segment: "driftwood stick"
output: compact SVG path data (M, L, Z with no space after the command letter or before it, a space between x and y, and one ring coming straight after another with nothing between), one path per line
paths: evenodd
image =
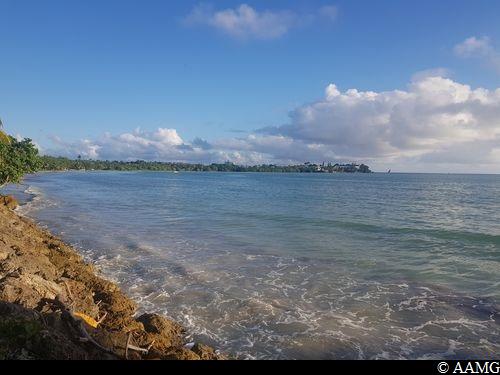
M96 322L99 324L101 324L103 322L107 315L107 311L106 313L105 311L101 318Z
M149 351L153 346L156 340L154 338L151 343L148 345L147 350Z
M74 298L70 288L69 285L66 280L63 280L63 282L67 290L68 294L68 295L73 303L74 299Z
M131 344L132 335L132 331L131 330L128 334L127 341L125 349L125 359L129 360L128 359L128 354L129 350L133 350L147 355L149 352L150 347L154 344L154 339L153 341L148 348L148 349L141 348L137 346Z
M104 347L95 341L87 331L84 326L82 321L74 317L70 308L67 307L61 300L60 296L58 295L55 300L49 301L54 304L60 308L64 316L68 318L72 324L78 331L82 337L79 337L91 343L98 348L110 354L114 354L113 351Z
M125 359L128 360L128 350L129 348L132 335L132 334L131 330L128 334L127 339L125 350Z
M95 341L86 330L83 324L84 323L80 321L78 327L80 331L83 336L83 338L87 340L95 346L100 349L108 353L113 354L115 353L113 351L109 349L104 347Z
M128 349L129 349L140 352L146 354L150 353L148 349L141 348L130 344L128 345Z

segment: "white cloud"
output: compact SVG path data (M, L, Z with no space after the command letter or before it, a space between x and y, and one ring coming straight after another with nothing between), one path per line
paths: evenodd
M416 72L412 77L412 82L414 82L422 80L429 77L442 77L446 78L450 76L451 72L448 68L439 67L437 68L428 69Z
M477 38L473 36L466 39L461 43L455 46L454 50L457 55L461 57L473 57L482 56L490 54L493 50L490 40L488 37Z
M379 165L390 165L395 162L429 162L431 155L435 156L435 163L438 155L441 162L464 164L462 149L470 149L473 144L482 144L482 156L473 157L474 153L470 154L468 168L476 163L480 163L487 169L500 171L498 152L500 148L500 89L493 91L480 88L474 90L470 86L458 83L450 79L431 76L412 82L406 90L396 90L384 92L359 91L353 88L342 93L334 84L327 87L324 99L296 109L291 114L291 123L281 126L262 129L262 133L282 136L309 144L317 144L333 153L336 158L370 161Z
M223 162L228 160L242 164L276 163L280 164L331 161L355 161L364 162L381 171L389 168L410 171L447 171L500 173L500 89L492 90L471 87L443 77L423 75L420 79L413 79L406 89L378 92L353 89L342 91L334 84L327 86L324 99L296 108L290 115L289 124L261 129L245 137L221 139L210 142L197 138L192 142L185 142L174 129L162 129L152 132L138 130L120 135L107 134L95 141L85 140L75 143L66 143L55 139L56 149L52 153L103 159L180 161L191 162Z
M326 19L330 21L334 21L337 19L338 15L338 9L336 6L332 5L328 5L320 8L318 12L319 15L326 18Z
M242 4L234 8L219 10L215 10L211 5L201 4L194 8L188 16L184 18L184 23L188 25L204 25L212 27L232 37L240 39L275 39L284 36L293 28L312 21L321 17L331 22L336 20L337 15L337 8L334 6L325 6L316 11L312 14L298 14L290 10L265 10L259 11L246 4Z
M51 141L55 144L56 148L47 152L54 153L70 157L74 157L80 155L85 158L96 159L121 160L136 160L140 159L153 160L197 161L207 157L202 148L186 145L175 129L160 128L153 132L148 132L137 129L133 132L116 135L105 133L100 139L92 140L87 139L76 142L65 142L55 136Z
M489 37L484 36L480 38L473 36L466 39L462 42L458 44L454 47L454 51L456 55L462 58L474 58L483 60L489 65L495 69L500 73L500 52L496 50L493 46Z

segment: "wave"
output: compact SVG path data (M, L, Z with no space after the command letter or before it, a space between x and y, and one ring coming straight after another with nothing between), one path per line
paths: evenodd
M45 209L57 205L56 201L48 198L41 189L31 185L29 185L22 191L28 198L17 207L16 212L23 216L30 216L33 212Z
M312 218L274 214L263 215L252 213L244 213L248 218L252 218L260 220L278 221L284 225L298 225L302 226L305 221L314 228L322 227L330 229L335 227L363 233L369 233L389 235L418 235L431 237L446 240L465 241L469 243L474 243L500 245L500 235L485 233L458 230L400 227L391 226L334 219L316 218ZM241 215L240 213L234 212L234 214Z

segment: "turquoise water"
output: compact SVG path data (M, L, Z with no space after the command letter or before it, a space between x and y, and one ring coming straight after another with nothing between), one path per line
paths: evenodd
M89 261L94 262L140 304L142 310L163 312L185 324L191 338L211 344L239 358L430 358L499 357L500 350L500 176L472 175L392 174L347 175L180 173L123 172L70 172L42 174L28 178L21 189L34 198L20 210L78 247Z

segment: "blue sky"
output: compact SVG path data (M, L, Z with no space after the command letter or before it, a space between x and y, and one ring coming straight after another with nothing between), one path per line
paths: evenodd
M491 116L490 104L471 110L468 98L460 112L454 112L452 122L471 114L470 126L484 125L480 135L465 137L463 125L455 135L451 129L446 139L433 130L442 126L425 117L422 122L433 122L432 139L401 139L402 128L408 134L416 132L412 124L386 123L383 132L398 133L398 138L339 145L340 140L327 136L333 132L346 132L346 126L363 122L365 127L355 129L362 136L375 117L386 116L376 111L358 118L366 103L359 103L345 115L346 108L325 99L325 90L332 82L342 94L353 87L360 92L424 92L408 87L415 81L440 76L443 84L469 85L471 91L484 88L495 101L495 91L500 85L500 2L486 1L247 1L114 1L20 1L0 0L0 83L0 116L9 132L33 138L44 152L71 156L80 153L89 157L170 159L207 162L225 159L246 163L261 162L291 162L309 159L364 160L382 168L393 166L402 170L427 169L435 154L450 154L437 170L469 168L449 153L462 154L461 144L469 150L472 143L490 144L490 153L477 162L485 172L500 172L496 167L500 126ZM403 106L399 98L387 113ZM304 113L313 108L315 113L306 120ZM326 112L321 109L325 101L331 106ZM430 129L424 123L422 133ZM371 127L365 136L373 136Z

